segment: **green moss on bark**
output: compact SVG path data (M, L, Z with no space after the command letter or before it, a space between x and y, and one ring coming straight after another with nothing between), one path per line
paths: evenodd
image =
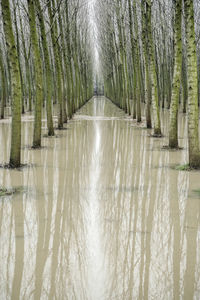
M21 162L21 103L21 94L22 96L21 87L20 74L18 57L17 52L13 31L12 27L12 23L10 11L9 1L5 0L1 0L3 23L4 30L6 41L6 46L8 54L9 61L9 65L11 77L11 81L12 103L12 125L11 142L10 163L9 161L10 167L16 168L20 166Z
M182 33L182 17L181 19L182 11L182 0L176 0L175 3L175 21L174 50L175 54L174 67L173 82L172 89L172 93L170 111L169 137L169 147L172 148L178 148L178 108L180 89L181 76L182 60L182 41L181 37Z
M200 161L199 140L199 132L198 128L199 120L198 97L198 87L197 64L197 59L195 37L194 16L194 12L193 1L189 0L184 0L185 19L186 25L186 31L187 53L188 80L188 132L189 154L189 163L190 167L195 168L200 168Z
M43 83L42 68L42 64L40 52L36 27L36 20L34 2L33 0L28 0L29 21L30 29L30 35L33 54L34 58L35 76L36 93L35 94L35 112L34 129L33 144L33 148L36 148L41 147L41 127L42 123L41 118L42 113L43 91Z

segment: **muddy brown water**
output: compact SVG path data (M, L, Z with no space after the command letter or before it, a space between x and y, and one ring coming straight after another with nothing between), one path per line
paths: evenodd
M23 191L13 195L0 198L0 299L86 299L90 300L131 299L200 299L200 195L196 190L200 189L200 172L175 171L172 166L187 163L187 132L186 117L180 114L179 123L180 146L185 148L181 151L160 150L167 143L168 111L162 112L164 138L158 139L149 137L149 131L140 127L109 101L103 97L91 99L67 125L68 130L57 132L57 138L43 138L43 148L39 150L30 150L33 128L33 117L23 117L22 136L23 145L22 160L30 165L21 171L0 169L0 184L4 187L23 187ZM0 124L0 134L1 144L0 153L1 163L8 161L10 142L10 124L8 119ZM43 127L45 133L45 121Z

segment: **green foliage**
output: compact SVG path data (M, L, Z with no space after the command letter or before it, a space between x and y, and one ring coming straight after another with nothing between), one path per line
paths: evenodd
M179 165L175 167L176 170L181 171L189 171L193 169L188 165L190 164L186 164L184 165Z
M0 197L10 196L11 195L23 192L24 191L24 187L7 188L6 188L2 187L0 189Z
M200 189L196 189L192 191L194 192L193 193L200 198Z

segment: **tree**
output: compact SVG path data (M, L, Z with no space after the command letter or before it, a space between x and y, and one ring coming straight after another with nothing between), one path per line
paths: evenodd
M151 108L150 110L151 102L151 87L150 72L149 61L150 63L148 44L148 25L146 13L146 2L143 0L142 0L141 4L142 18L142 39L144 56L145 82L144 81L145 87L145 92L146 112L146 122L147 128L152 128L151 115Z
M156 58L155 54L152 25L151 17L152 11L151 13L152 3L150 0L146 0L146 15L147 21L146 19L148 31L148 39L149 43L148 43L150 59L151 83L152 81L152 107L153 111L154 129L154 136L160 136L161 134L160 114L159 110L158 93L158 80L156 68Z
M6 41L6 46L8 55L10 72L11 76L11 81L12 103L12 123L11 144L10 161L9 163L10 167L15 168L20 167L21 163L20 155L21 153L21 97L22 93L21 88L20 74L18 57L12 25L11 15L10 10L10 5L8 0L1 0L2 13L3 21L4 32Z
M0 50L0 70L1 86L1 119L5 118L4 117L4 111L6 100L6 83L5 74L5 70L3 62L3 58L1 48Z
M34 59L35 79L35 84L36 88L35 95L35 112L34 129L33 144L33 148L37 148L41 147L41 116L42 112L43 90L43 83L42 68L42 64L39 46L38 42L38 38L36 26L36 20L34 2L33 0L27 0L28 4L29 20L30 30L31 44L33 52Z
M40 26L41 35L42 47L44 55L45 70L46 80L46 103L47 119L48 135L50 136L54 136L54 132L52 114L52 77L50 64L50 60L48 47L46 34L43 14L39 0L36 0L35 3L38 15Z
M175 3L175 22L174 29L175 27L174 42L174 72L173 79L172 94L170 110L170 114L169 135L169 147L172 148L178 148L178 109L180 90L181 77L182 61L182 17L181 19L182 11L182 0L176 0Z
M48 10L49 18L51 26L51 36L53 48L53 52L55 65L56 75L56 86L58 101L59 105L58 124L58 129L62 129L63 127L63 82L62 65L59 50L58 40L58 36L57 23L54 21L52 9L52 5L54 5L54 1L48 1Z
M134 22L135 36L135 53L134 60L135 78L135 83L134 87L136 90L135 92L136 98L135 100L137 104L137 122L141 122L141 82L140 57L139 43L138 28L137 11L136 4L136 0L134 0L133 3Z
M193 1L189 0L184 0L184 5L186 28L187 55L188 82L188 132L189 154L189 163L190 167L195 168L200 168L200 161L199 140L199 131L198 127L199 121L198 98L198 87L197 64L197 58L195 37L194 16L194 12Z

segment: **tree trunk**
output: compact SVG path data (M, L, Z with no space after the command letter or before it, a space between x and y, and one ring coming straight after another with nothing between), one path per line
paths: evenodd
M1 95L1 114L0 118L3 119L4 119L4 111L6 100L6 89L5 72L3 63L2 52L0 48L0 65L1 81L1 90L2 88Z
M182 0L176 0L175 3L175 24L174 45L174 54L175 52L174 69L173 81L172 90L172 95L170 109L170 113L169 134L169 147L172 148L178 148L178 108L179 104L180 86L181 79L182 57L182 17L181 19L182 13Z
M188 90L187 85L188 87L187 78L186 61L186 57L185 57L183 52L182 63L182 75L181 73L182 79L182 87L183 95L182 99L183 97L182 109L183 113L186 113L186 109L188 100Z
M20 18L20 26L21 36L23 52L24 57L25 61L26 77L28 88L27 86L28 90L26 96L28 96L28 111L32 111L32 95L31 84L31 80L30 67L28 58L26 50L26 46L25 41L23 29L22 20L21 16L19 16Z
M52 115L52 74L50 64L50 60L48 46L46 36L44 21L43 13L42 12L40 2L41 1L37 0L35 2L38 14L38 17L40 25L41 35L42 45L44 56L45 67L46 79L46 106L47 118L48 136L54 136L53 120Z
M200 168L200 161L199 140L199 134L198 125L199 121L198 98L198 86L197 65L197 61L196 46L195 37L194 18L194 14L193 1L189 0L184 0L184 4L186 27L186 31L187 53L187 58L188 80L188 131L189 153L189 163L190 167L196 168Z
M9 65L11 77L12 102L12 125L11 142L11 146L10 159L9 166L15 168L20 167L21 159L20 161L21 139L21 95L22 97L21 86L20 75L18 58L16 46L13 32L12 25L10 10L9 1L7 0L1 0L3 24L6 41L6 45L9 61Z
M30 34L31 42L33 53L34 58L35 74L36 93L35 94L35 112L34 129L33 144L33 148L36 148L41 147L41 127L42 123L41 118L42 111L43 93L43 83L42 68L42 64L39 46L38 42L38 38L36 28L36 20L35 13L34 0L28 0L29 21L30 27Z
M63 127L63 95L62 76L62 69L60 57L59 53L59 49L57 37L58 33L57 32L57 23L54 21L52 12L51 1L49 1L47 5L48 5L48 11L51 27L51 36L53 47L53 53L55 62L56 76L56 87L58 100L59 104L58 123L58 129L62 129Z
M151 5L152 5L151 1L147 0L146 1L146 14L148 30L148 41L150 60L150 68L152 79L151 77L152 87L152 106L153 110L154 128L154 136L160 136L161 134L160 116L158 98L158 81L156 69L155 51L154 47L153 36L151 21Z
M135 49L135 55L134 59L135 63L135 75L136 87L135 85L136 91L136 104L137 118L137 122L141 122L141 78L140 69L141 65L140 60L140 54L139 44L138 27L137 14L136 5L136 0L134 0L133 3L134 22L135 36L135 41L134 45Z

